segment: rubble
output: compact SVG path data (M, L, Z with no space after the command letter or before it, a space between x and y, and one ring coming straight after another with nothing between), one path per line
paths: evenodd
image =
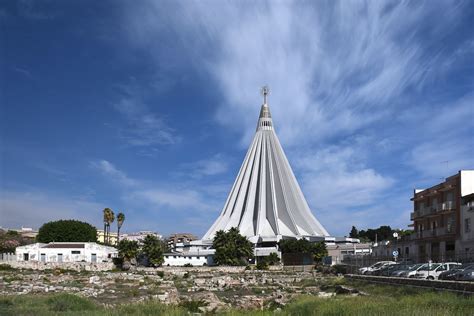
M178 304L185 301L203 301L206 305L199 308L200 312L205 313L221 310L229 307L261 310L267 308L281 308L296 296L301 294L312 295L324 298L329 298L339 294L364 295L364 293L352 288L340 285L332 286L322 285L321 280L328 278L312 271L286 271L282 269L270 271L248 270L227 267L228 269L215 268L199 269L138 269L132 272L114 271L85 271L27 270L0 271L0 295L23 295L31 293L70 293L91 298L101 304L110 305L147 300L156 300L165 304Z

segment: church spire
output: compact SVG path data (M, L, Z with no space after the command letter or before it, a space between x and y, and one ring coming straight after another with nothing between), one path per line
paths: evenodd
M262 105L259 118L261 119L263 118L267 118L271 119L271 115L268 104L267 103L267 98L270 92L270 89L267 87L269 86L263 86L261 89L261 93L264 99L263 105Z
M261 93L264 98L264 102L263 103L264 105L267 104L267 97L270 91L268 87L269 86L263 86L261 89Z

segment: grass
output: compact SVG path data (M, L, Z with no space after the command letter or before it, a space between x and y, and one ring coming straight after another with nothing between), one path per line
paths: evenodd
M301 296L281 309L278 314L287 316L308 315L369 315L401 315L405 316L416 315L432 315L436 316L453 315L472 315L474 310L474 297L465 297L451 293L441 293L432 291L400 286L385 286L351 282L345 285L354 286L370 294L369 296L361 296L339 295L333 298L320 298L313 296ZM33 315L37 316L46 315L186 315L190 312L196 312L200 306L204 306L205 302L197 301L184 302L179 306L170 306L161 304L155 301L148 301L130 304L125 302L121 305L110 307L104 307L91 300L70 294L53 294L49 295L29 295L7 296L0 297L0 315ZM247 316L256 315L269 316L274 314L274 310L254 311L227 310L223 315L243 315ZM330 281L331 285L344 283L338 279Z

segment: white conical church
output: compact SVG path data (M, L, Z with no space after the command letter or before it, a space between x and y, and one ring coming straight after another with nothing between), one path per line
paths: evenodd
M283 238L303 238L326 240L329 235L326 230L313 215L300 188L275 132L270 110L267 101L268 90L265 86L262 90L264 98L264 102L261 108L255 135L220 215L204 236L203 240L212 240L216 232L220 230L227 230L233 227L239 228L241 234L245 236L255 244L269 242L276 242Z

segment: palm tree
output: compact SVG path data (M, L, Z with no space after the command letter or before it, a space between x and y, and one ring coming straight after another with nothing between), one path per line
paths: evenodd
M107 239L107 229L108 215L110 210L111 212L110 208L106 208L103 210L103 214L104 230L104 239L103 241L105 245L107 242L106 237Z
M110 224L114 222L115 218L114 212L110 209L108 209L107 216L107 243L110 244Z
M118 229L117 238L117 244L120 240L119 241L120 236L120 230L122 226L124 221L125 221L125 217L124 213L120 212L117 215L117 225Z

